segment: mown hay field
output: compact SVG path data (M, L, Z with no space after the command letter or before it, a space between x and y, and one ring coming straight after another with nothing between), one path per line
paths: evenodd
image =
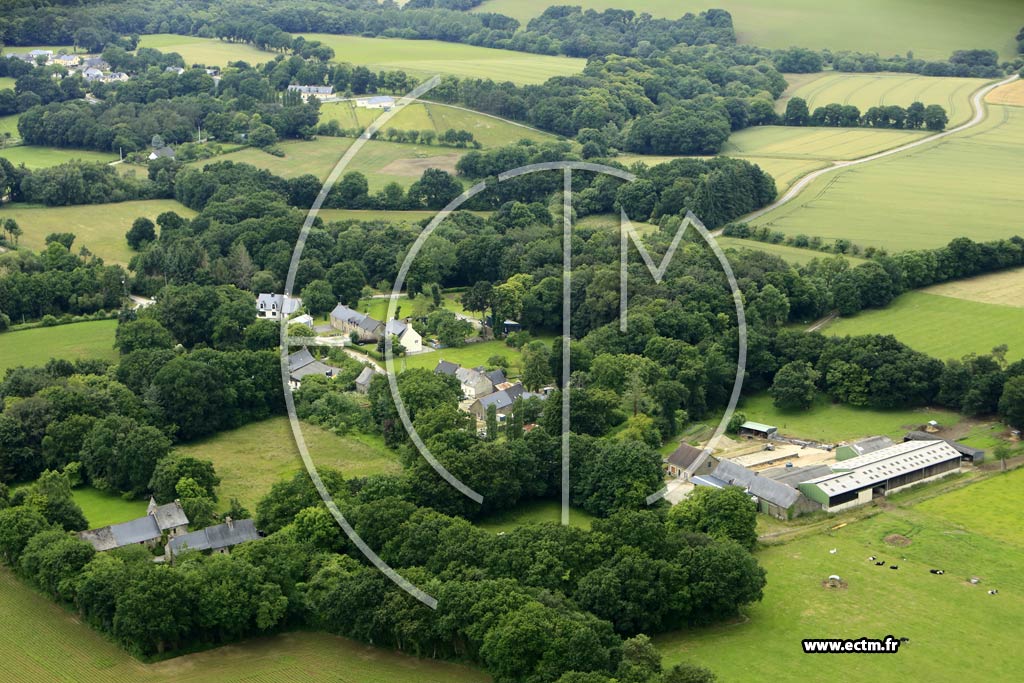
M1024 307L1024 269L1018 268L932 286L921 290L922 292L983 303L996 304L1018 307Z
M34 366L43 365L52 358L71 360L87 358L114 361L117 355L113 345L117 320L99 320L5 332L0 335L0 378L10 368L21 366Z
M247 43L234 43L221 40L171 34L151 34L141 36L138 47L153 48L165 53L175 52L181 55L187 65L201 64L210 67L214 66L225 67L229 62L244 61L252 65L272 61L277 53L261 50Z

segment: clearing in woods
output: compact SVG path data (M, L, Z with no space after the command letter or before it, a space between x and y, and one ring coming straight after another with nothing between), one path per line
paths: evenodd
M222 481L218 491L218 508L226 512L233 497L251 511L255 512L257 502L270 491L273 484L289 478L304 468L287 417L278 416L215 435L209 438L176 447L174 452L211 461ZM346 478L399 472L401 468L395 453L384 446L382 437L355 433L340 436L314 425L302 423L303 437L318 468L332 468L342 473Z
M73 160L107 163L118 160L117 154L79 149L68 149L40 146L19 145L6 147L0 151L0 156L7 158L13 165L18 166L22 164L31 169L44 168L54 166ZM11 139L17 137L16 126L16 116L3 118L8 119L14 118L14 132ZM4 129L0 129L1 136Z
M755 552L769 577L762 601L744 609L742 619L705 629L682 631L654 639L669 665L682 661L711 667L722 680L778 681L784 683L819 680L824 659L802 653L802 638L909 638L894 655L849 655L828 657L829 678L860 683L895 683L899 681L1016 681L1018 629L1004 626L1024 620L1024 540L1019 525L1007 524L1024 502L1024 470L1017 470L914 504L914 500L935 489L913 490L890 497L885 512ZM833 573L848 583L844 589L827 589L821 584ZM883 540L894 533L911 539L907 547L892 547ZM875 566L870 556L886 561L884 566ZM931 575L931 568L944 569L945 575ZM979 585L970 584L970 577L980 577ZM999 595L988 595L988 589L999 589Z
M1018 268L931 286L920 291L926 293L991 304L1003 304L1009 306L1024 307L1024 268Z
M97 320L46 327L40 327L0 333L0 378L4 375L7 369L18 366L41 366L52 358L72 360L87 358L114 361L118 355L113 346L117 320Z
M359 171L367 177L370 191L376 192L392 181L407 186L419 179L425 168L437 168L454 173L456 162L465 151L443 147L372 140L365 145L346 168L346 172ZM276 145L285 155L279 157L255 148L247 148L210 159L191 162L193 166L201 167L222 161L250 164L285 178L291 178L310 173L324 180L354 140L351 138L320 137L312 141L287 141Z
M24 232L19 241L19 246L35 250L44 249L46 235L56 232L72 232L77 236L71 250L77 253L78 249L83 246L109 263L128 264L134 253L127 244L124 236L136 218L144 216L154 220L162 213L172 211L186 218L194 217L195 212L174 200L163 199L58 207L49 207L36 205L14 204L3 207L3 217L15 219Z
M403 130L431 130L439 135L449 129L466 130L473 133L475 140L485 147L502 146L526 139L541 141L557 139L553 135L500 118L447 105L429 102L415 102L408 105L393 117L379 133L380 137L386 137L387 128ZM384 111L359 107L352 99L321 104L320 122L336 120L342 128L363 130Z
M722 236L715 239L724 250L735 249L739 250L746 249L760 251L775 255L792 264L801 265L805 264L816 258L821 260L838 255L806 248L802 248L781 244L774 244L739 238ZM848 255L838 254L849 262L852 267L863 263L864 259Z
M718 0L713 3L694 0L574 0L571 4L598 11L613 8L646 12L659 17L678 18L687 12L698 13L714 6L731 12L738 42L769 48L786 48L794 45L818 49L876 52L884 55L914 53L915 57L929 60L946 59L954 50L981 47L996 49L1004 60L1016 57L1015 33L1024 23L1024 8L1018 0L979 0L970 4L955 0L862 0L856 3L824 3L813 0ZM523 25L553 4L551 0L487 0L472 11L501 13L519 19Z
M791 84L776 103L777 112L781 113L785 111L786 104L791 97L796 96L805 99L811 112L818 107L834 103L855 105L863 112L874 106L897 105L906 107L916 100L926 105L937 104L945 107L949 120L949 127L953 127L968 120L972 114L970 95L991 81L977 78L931 77L913 74L879 73L860 74L852 73L821 72L816 74L794 76L787 74L786 78Z
M141 36L138 47L143 48L153 48L165 53L175 52L181 55L187 65L201 64L207 66L225 67L229 62L244 61L252 65L272 61L278 53L261 50L247 43L236 43L213 39L171 34L151 34Z
M318 40L334 49L335 53L334 61L368 66L375 70L401 70L418 77L429 77L436 74L451 74L459 77L489 79L497 81L511 81L519 85L542 83L552 77L573 75L581 72L586 64L586 59L542 55L432 40L408 40L397 38L368 38L359 36L306 33L301 35L308 40Z
M0 567L0 621L4 636L0 640L0 680L24 683L44 683L58 680L67 683L208 683L213 680L222 683L329 683L343 680L352 683L378 683L394 681L416 681L420 683L483 683L491 679L483 672L464 666L409 656L321 633L301 632L256 639L151 664L139 662L102 635L82 623L73 612L65 610L14 577L8 569Z
M846 239L863 247L874 246L894 251L941 246L962 235L980 241L1009 237L1019 232L1018 219L1024 209L1024 201L1019 192L1021 160L1024 155L1024 108L988 105L988 118L965 132L863 165L837 170L813 181L796 199L752 221L758 225L766 225L787 235L805 234L829 240Z
M147 514L148 499L142 500L126 500L119 494L103 491L87 486L72 490L74 501L80 506L88 522L90 528L96 528L128 521L141 517Z
M915 349L940 359L960 358L970 353L983 354L1002 344L1009 344L1007 359L1013 361L1024 357L1024 342L1021 338L1021 332L1024 328L1024 308L968 300L924 292L907 292L896 299L885 309L866 310L851 318L841 318L828 325L824 332L835 336L874 334L893 335L900 341ZM953 329L970 330L971 334L952 334Z

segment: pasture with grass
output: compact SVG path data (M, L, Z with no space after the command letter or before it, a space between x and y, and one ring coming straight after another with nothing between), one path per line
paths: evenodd
M15 331L10 331L0 334L0 377L7 369L18 366L36 366L43 365L52 358L73 360L86 358L114 361L118 355L113 346L117 320L96 320L46 327L39 327Z
M18 204L5 206L2 210L2 217L15 219L24 232L19 241L19 246L37 251L45 248L45 236L55 232L72 232L77 236L72 247L75 252L83 246L109 263L128 264L135 252L127 245L125 235L135 219L142 216L154 219L162 213L172 211L186 218L194 217L195 212L176 201L169 200L144 200L105 204L53 207Z
M828 325L825 332L832 335L890 334L910 347L941 359L960 358L969 353L984 354L1003 344L1010 346L1006 357L1011 361L1024 358L1024 340L1020 337L1024 326L1024 309L1018 304L1013 306L975 301L932 293L909 292L900 296L884 309L865 311L851 318L841 318ZM951 333L960 329L964 333Z
M911 502L929 490L912 490L891 500L884 511L871 510L868 517L831 530L827 522L799 539L759 550L756 555L769 574L763 601L744 610L742 619L698 631L685 631L655 639L668 664L686 660L713 668L722 680L819 681L824 660L803 654L800 640L808 638L909 638L896 655L849 655L828 657L829 676L842 681L1009 681L1016 666L1017 629L1005 627L1024 620L1024 542L1016 527L1005 522L1023 502L1024 471L989 479L915 505ZM831 574L839 575L847 587L831 589L822 585ZM897 535L909 540L909 545L892 545L884 540ZM875 566L870 555L886 560L885 566ZM945 575L931 575L931 568L942 568ZM971 576L981 579L977 586L969 582ZM999 595L988 595L989 589L999 589Z
M278 482L289 478L304 469L288 419L282 416L272 418L219 434L207 439L178 446L175 452L201 459L212 461L221 482L218 492L220 511L227 511L231 498L236 498L251 511L255 511L256 503ZM399 472L400 466L396 454L384 446L382 437L355 433L340 436L314 425L302 423L303 437L317 467L335 468L346 477L354 477Z
M587 62L583 59L535 54L430 40L405 40L397 38L367 38L358 36L306 33L302 35L308 40L318 40L334 49L336 61L368 66L376 70L402 70L417 77L428 77L438 74L449 74L461 77L488 79L525 84L541 83L555 76L567 76L580 73Z
M161 33L140 36L139 47L156 49L166 53L174 52L180 54L187 65L200 64L207 66L225 67L230 62L243 61L253 65L271 61L275 58L275 53L259 49L247 43L237 43L208 38Z
M90 528L97 528L113 524L118 524L147 515L148 500L141 499L135 500L127 500L119 494L99 490L92 487L87 486L72 490L74 501L80 506L88 522Z
M74 160L93 162L109 163L118 160L117 154L79 149L66 149L36 146L19 145L0 149L0 157L6 158L15 166L23 165L32 169L54 166ZM13 137L17 137L15 120ZM1 136L4 129L0 129Z

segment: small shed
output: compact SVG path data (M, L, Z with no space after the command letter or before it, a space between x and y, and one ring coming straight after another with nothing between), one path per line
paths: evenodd
M742 436L770 439L778 432L778 427L752 421L747 421L742 424L739 429L739 434Z
M374 375L374 370L367 365L361 372L355 381L355 388L358 393L363 394L367 394Z
M667 473L672 477L686 479L688 478L687 470L702 456L703 449L682 442L664 461ZM706 473L710 473L713 469L712 463L708 460L705 466Z

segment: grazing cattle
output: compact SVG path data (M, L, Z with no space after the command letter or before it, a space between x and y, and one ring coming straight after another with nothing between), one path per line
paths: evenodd
M877 561L879 562L875 562L875 566L884 566L886 562L882 561Z
M830 549L829 553L832 554L836 554L837 552L837 548L832 548L834 549Z
M942 575L944 574L944 570L938 569L932 569L931 568L930 573L937 575Z
M902 643L910 642L910 639L906 637L902 637L898 640Z
M897 570L899 567L896 565L891 565L889 568L892 570Z
M998 594L998 590L994 589L993 590L989 590L988 593L990 595L996 595Z
M876 557L874 556L870 556L867 560L873 562L876 561Z

